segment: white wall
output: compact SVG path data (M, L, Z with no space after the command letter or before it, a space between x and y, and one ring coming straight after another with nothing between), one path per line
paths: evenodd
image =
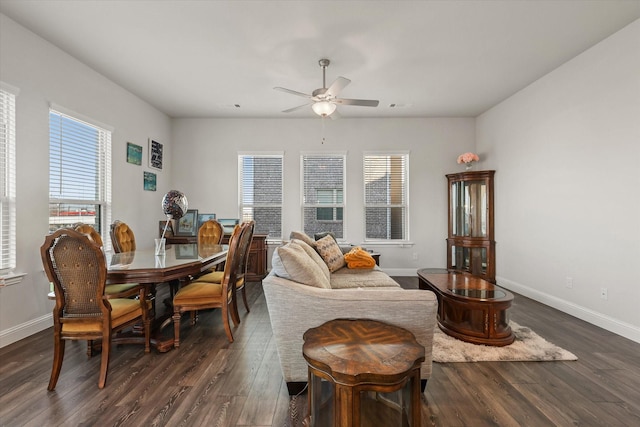
M473 149L475 121L471 118L446 119L354 119L326 120L325 127L326 142L322 143L322 119L178 119L173 121L173 140L180 142L173 147L174 186L187 194L190 207L207 212L215 212L219 218L238 218L237 154L244 151L284 151L284 188L283 237L287 240L291 230L302 230L300 200L300 153L314 151L326 152L347 151L346 204L346 240L354 244L362 244L364 237L363 212L362 156L364 151L389 150L406 150L410 152L410 239L416 245L409 247L365 245L381 252L381 267L392 274L414 274L418 267L446 267L447 209L446 174L463 169L455 161L459 154ZM418 253L418 260L412 260L413 253Z
M0 80L20 89L16 102L17 118L17 272L28 273L21 283L0 289L0 347L50 326L53 303L47 299L49 284L44 274L39 249L48 231L48 116L50 103L57 104L115 128L112 135L113 187L112 219L121 219L129 223L135 231L138 246L150 246L157 233L158 220L163 219L161 204L162 195L169 189L171 158L166 159L164 170L157 171L158 187L156 192L143 192L143 170L150 170L147 166L147 139L151 137L165 144L165 149L171 150L170 119L157 110L0 13ZM126 141L144 146L142 167L126 163ZM108 233L102 237L108 240Z
M585 52L477 118L477 146L481 156L487 159L486 168L496 168L496 226L498 283L526 295L634 340L640 343L640 141L640 20L635 22ZM600 294L603 287L608 289L608 300L601 299ZM566 277L574 279L572 289L566 286Z

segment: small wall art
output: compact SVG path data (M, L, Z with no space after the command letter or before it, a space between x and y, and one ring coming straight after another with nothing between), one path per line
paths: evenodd
M149 138L149 166L156 169L162 169L163 161L163 145L160 143Z
M127 162L133 164L137 165L141 165L142 159L142 146L128 142L127 143Z
M144 176L144 190L147 191L156 191L156 181L157 177L155 173L145 171L143 172Z

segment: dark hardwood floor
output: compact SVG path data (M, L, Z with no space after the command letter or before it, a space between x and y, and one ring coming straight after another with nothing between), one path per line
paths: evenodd
M260 284L247 285L251 309L248 315L240 304L242 323L234 330L235 342L228 344L218 310L201 312L199 322L193 329L186 321L181 347L164 354L155 352L145 355L140 345L114 346L106 387L101 391L97 386L100 357L86 358L86 342L68 342L61 375L55 391L47 392L52 360L52 333L49 329L0 350L0 426L200 426L300 426L307 410L306 394L289 399L281 374L265 301ZM545 338L576 354L580 360L573 362L499 362L434 364L433 373L423 397L423 425L455 426L640 426L640 345L516 294L511 314L513 320L532 329ZM417 278L396 278L405 288L417 288Z

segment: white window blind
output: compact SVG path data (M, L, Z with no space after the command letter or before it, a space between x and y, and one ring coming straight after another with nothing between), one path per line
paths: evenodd
M345 239L344 220L344 212L345 200L344 195L346 154L303 154L301 157L303 181L302 207L303 229L305 233L312 236L316 233L327 232L333 232L336 238Z
M16 114L15 105L16 95L3 87L0 90L0 273L16 268L16 211L15 207L16 195L16 166L15 149L16 143L15 120Z
M409 154L381 154L373 153L364 155L364 163L363 167L364 175L365 219L365 240L407 240L408 210L408 168Z
M269 239L282 239L283 174L283 154L239 154L238 158L239 180L239 190L240 212L243 221L253 219L256 223L254 233L259 234L267 234Z
M49 199L49 217L50 231L63 227L71 226L79 222L90 224L102 235L106 249L110 248L110 239L106 238L108 227L111 221L111 135L110 131L52 109L50 113L50 154L49 177L50 184Z

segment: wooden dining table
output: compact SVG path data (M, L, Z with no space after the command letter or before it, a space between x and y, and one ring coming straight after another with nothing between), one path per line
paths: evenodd
M139 283L152 284L169 282L177 280L184 280L190 276L195 276L225 261L229 245L187 243L167 245L164 255L155 255L155 248L141 249L131 252L114 253L109 251L105 252L107 267L107 283Z
M156 255L154 248L145 249L120 253L105 252L107 264L107 283L141 283L149 286L149 292L155 293L155 285L166 284L175 288L187 282L190 278L226 261L228 245L187 243L167 245L164 255ZM173 340L172 328L165 329L172 321L170 314L162 317L156 317L153 322L151 342L158 352L166 352L173 348Z

